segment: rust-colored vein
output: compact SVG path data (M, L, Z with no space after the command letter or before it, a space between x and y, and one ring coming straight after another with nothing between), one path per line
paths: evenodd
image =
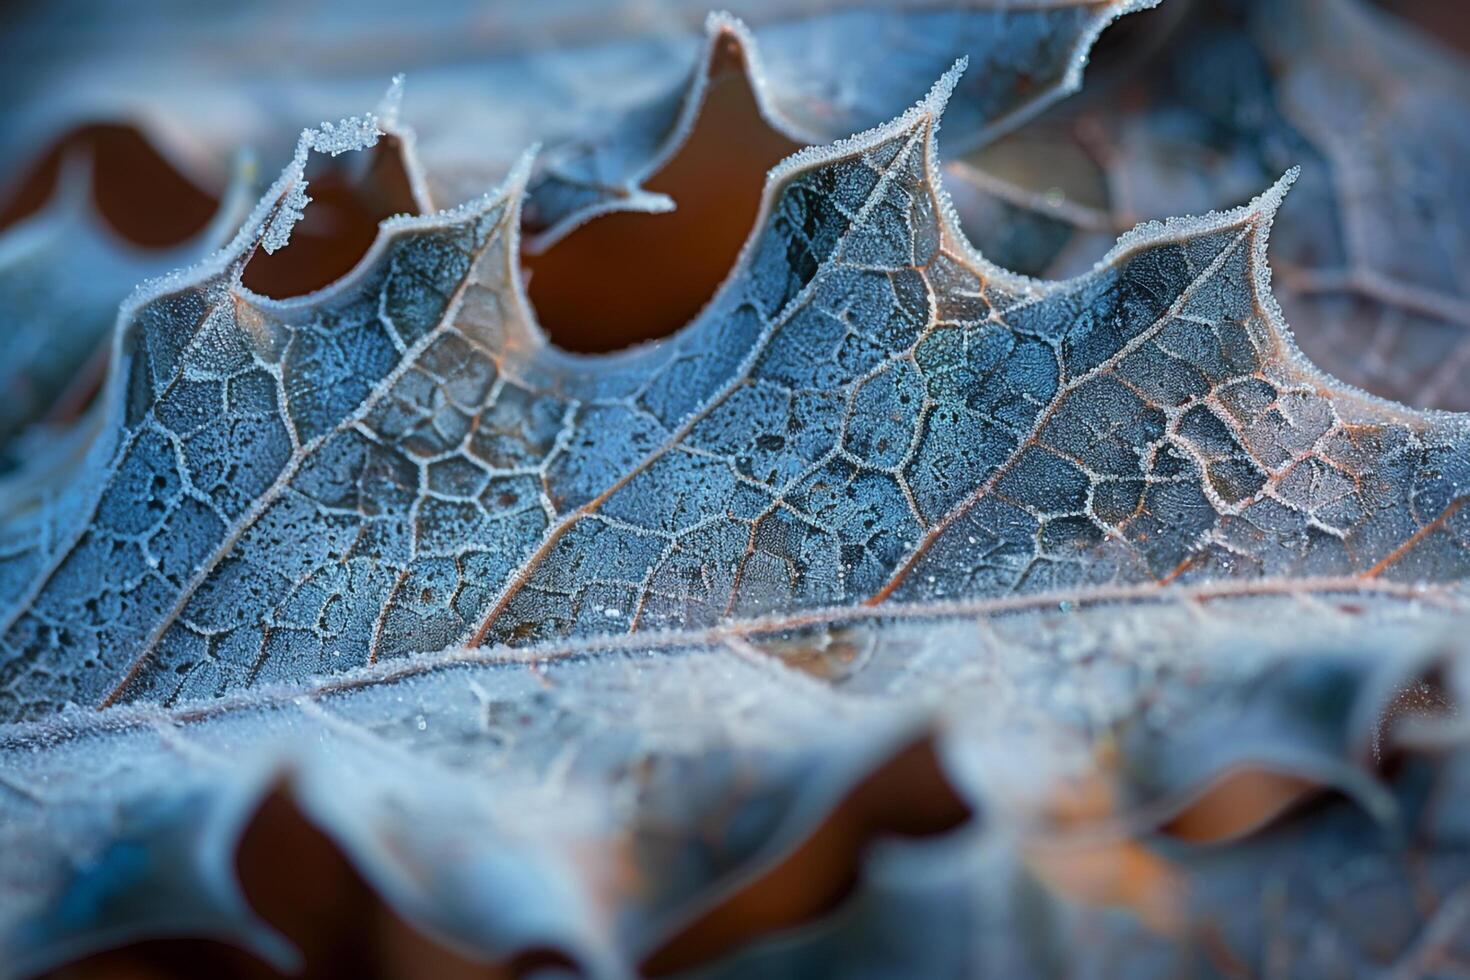
M1124 359L1153 338L1168 323L1179 314L1201 286L1214 276L1256 226L1251 220L1239 233L1181 293L1162 315L1105 361L1083 374L1060 385L1057 393L1010 456L979 486L928 528L919 542L883 587L864 602L871 606L886 602L912 571L935 541L993 490L1029 448L1038 445L1040 435L1071 393L1087 382L1110 371Z
M441 320L409 349L390 372L375 385L353 412L328 431L297 447L272 484L255 500L181 590L167 613L148 635L124 675L101 702L100 707L111 706L122 695L152 657L158 643L182 613L198 589L223 559L280 496L314 452L328 440L360 422L392 389L397 380L414 367L421 354L443 334L458 312L465 292L473 282L476 260L501 234L500 228L488 234L477 255L472 255L469 267L449 298ZM512 210L507 209L499 218L503 222Z
M1201 562L1204 556L1203 552L1196 551L1188 556L1156 582L1161 587L1170 586L1178 577Z
M388 615L393 603L409 576L409 570L405 568L398 573L383 603L382 607L374 623L368 654L367 663L377 663L382 642L384 629Z
M519 567L478 625L464 640L466 647L483 645L492 628L512 600L530 580L535 571L566 533L583 519L597 512L612 496L654 463L682 444L695 427L747 380L751 367L784 321L779 320L766 328L731 379L702 406L694 412L661 444L595 497L571 511L549 530L540 544ZM904 150L895 156L849 224L843 240L882 199L896 171L913 151L916 140L927 139L928 125L922 122L915 127ZM781 314L785 316L798 308L827 268L843 254L841 244Z
M1457 497L1432 521L1422 527L1405 541L1367 571L1363 573L1363 578L1368 579L1376 578L1404 557L1428 536L1443 527L1446 522L1457 513L1465 502L1466 497Z

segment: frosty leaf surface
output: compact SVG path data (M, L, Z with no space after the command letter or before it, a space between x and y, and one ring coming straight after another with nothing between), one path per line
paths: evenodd
M1095 100L1064 106L999 146L952 165L957 204L978 247L999 264L1041 275L1064 275L1084 268L1107 248L1114 233L1140 219L1221 207L1292 164L1303 167L1303 179L1285 212L1287 229L1276 250L1277 292L1307 356L1339 378L1404 403L1463 410L1468 307L1462 270L1467 262L1466 196L1460 175L1468 151L1462 119L1470 102L1470 70L1461 54L1444 49L1394 17L1357 0L1243 0L1192 6L1154 54Z
M1203 681L1190 708L1165 710L1154 724L1134 714L1117 728L1117 747L1105 749L1097 768L1064 785L1040 826L1016 838L986 834L890 844L874 852L855 897L825 925L744 949L707 973L716 976L800 976L817 969L853 976L877 967L939 975L1049 976L1076 969L1107 977L1284 975L1361 977L1453 974L1466 959L1467 857L1456 799L1464 790L1464 755L1444 740L1464 723L1401 712L1395 705L1433 703L1435 696L1403 674L1384 648L1337 645L1317 622L1299 624L1311 640L1277 661L1254 662L1246 673ZM1318 793L1238 838L1203 844L1181 836L1177 821L1205 803L1200 796L1243 775L1261 780L1286 775L1309 783L1342 779L1337 793ZM1189 775L1195 789L1182 796L1137 794L1159 768ZM1212 653L1212 670L1244 653L1253 641L1239 634ZM1247 790L1210 804L1247 813L1257 803ZM993 775L988 784L1002 799L1009 788ZM1363 760L1394 758L1386 773ZM1025 751L1011 743L997 753ZM1220 751L1236 756L1226 768Z
M144 285L123 308L97 436L82 467L41 507L9 516L0 540L0 970L26 976L105 945L178 934L223 936L288 967L293 951L253 915L230 872L236 845L262 799L286 793L400 914L441 941L487 961L550 948L595 977L709 968L685 943L820 833L868 778L920 743L975 817L944 840L851 843L859 895L816 929L759 947L738 934L716 950L731 971L860 973L852 950L911 971L1047 974L1078 950L1104 950L1117 975L1411 970L1454 960L1467 871L1456 799L1463 780L1466 422L1377 400L1323 375L1298 354L1270 292L1266 239L1294 172L1242 208L1138 227L1077 279L1043 282L1008 273L970 248L939 179L935 132L960 75L953 71L914 109L851 140L799 154L773 172L747 248L707 310L666 342L592 358L550 347L523 295L517 253L533 167L453 211L387 221L360 266L333 286L295 300L271 301L241 286L241 270L259 246L289 257L309 151L360 148L383 131L375 116L314 132L228 247L190 270ZM1192 824L1200 799L1241 792L1241 777L1274 789L1222 832Z
M1117 953L1115 976L1162 975L1186 962L1207 976L1221 947L1240 963L1336 964L1356 976L1450 941L1418 937L1417 923L1452 917L1467 874L1455 790L1464 780L1462 721L1429 716L1415 743L1385 721L1387 706L1429 670L1450 671L1449 697L1462 697L1463 654L1434 640L1463 623L1461 606L1435 595L1232 595L1203 591L1156 595L1122 611L1110 602L1062 613L1051 603L810 625L803 633L708 631L576 644L523 657L485 650L382 664L340 680L256 688L231 698L171 710L145 704L6 730L0 815L0 928L9 967L25 973L103 942L182 932L229 937L285 964L290 952L246 911L228 872L234 842L258 801L280 783L403 915L442 941L492 960L526 948L557 948L593 976L619 976L635 962L671 964L690 923L792 852L862 776L931 725L948 778L976 808L975 824L957 837L883 846L869 858L859 896L824 927L750 956L793 971L850 940L891 962L1041 973L1087 934ZM1327 813L1201 848L1166 830L1199 793L1241 767L1292 774L1348 795ZM1364 948L1350 910L1398 901L1418 857L1429 860L1420 900L1393 907L1402 924ZM1262 935L1257 903L1277 901L1279 880L1294 928L1281 938ZM1390 753L1407 753L1414 763L1386 784L1376 765ZM1100 779L1101 808L1064 803ZM966 942L955 915L977 920L989 942ZM894 901L954 915L898 915ZM1151 873L1115 881L1117 860ZM1057 870L1101 865L1101 874L1077 879ZM1126 879L1161 888L1129 896Z
M516 286L512 196L445 217L392 222L357 273L319 295L277 305L250 298L234 282L251 236L187 278L144 291L129 308L109 397L116 431L72 525L13 552L3 680L10 718L139 699L173 702L455 646L527 644L863 605L892 608L1040 593L1074 601L1097 589L1250 581L1263 590L1294 581L1457 583L1465 571L1459 475L1468 453L1460 419L1419 415L1336 389L1295 354L1266 288L1265 235L1286 183L1237 211L1137 230L1091 275L1047 287L1009 276L966 250L933 179L933 133L952 75L911 113L846 145L796 158L772 179L759 229L729 284L700 318L668 343L607 360L572 358L545 345Z
M765 124L798 144L827 142L884 122L902 108L957 57L969 57L973 66L951 95L950 125L959 149L984 143L1078 86L1090 44L1112 19L1158 2L1130 2L1049 4L1032 8L993 4L959 4L889 10L839 7L813 20L766 23L758 10L755 30L727 14L713 14L705 21L705 40L687 77L572 140L554 142L531 185L524 222L533 249L546 248L571 226L611 209L662 210L678 205L639 186L679 148L702 108L707 84L727 70L747 74ZM903 59L886 59L884 72L869 71L851 56L858 38L863 44L904 51Z
M316 148L335 153L374 141L376 120L366 117L306 132L294 162L233 243L194 271L145 288L126 306L103 410L109 427L88 450L103 477L95 493L84 472L56 510L12 523L5 575L15 590L13 628L28 630L34 614L93 624L91 647L102 658L162 627L174 595L195 592L215 573L211 551L223 550L267 509L266 498L285 489L292 475L366 402L377 381L406 372L442 329L473 256L497 239L489 233L503 214L481 200L455 216L451 225L406 218L384 224L378 246L354 275L301 303L250 297L238 279L256 246L283 247L306 199L303 187L307 151ZM103 588L50 605L48 589L95 573L109 568ZM7 659L7 672L21 664Z

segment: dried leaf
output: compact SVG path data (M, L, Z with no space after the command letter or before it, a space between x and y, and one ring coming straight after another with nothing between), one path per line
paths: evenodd
M1434 649L1390 639L1327 639L1319 622L1297 624L1314 642L1281 645L1281 659L1259 660L1259 641L1240 636L1211 651L1207 673L1233 662L1240 672L1206 681L1148 722L1144 710L1130 714L1101 754L1113 759L1075 777L1089 791L1065 801L1068 820L1057 830L1021 836L982 834L890 847L871 862L864 884L843 914L816 928L750 949L707 975L797 977L818 969L845 976L913 969L928 975L1052 976L1083 969L1107 977L1359 976L1451 976L1465 960L1467 901L1462 807L1467 769L1461 748L1447 754L1399 741L1397 765L1374 779L1387 808L1376 814L1347 797L1327 795L1240 838L1209 845L1179 841L1165 824L1179 802L1131 803L1124 773L1145 769L1149 759L1215 738L1274 740L1276 752L1289 753L1302 718L1292 708L1270 717L1258 711L1222 726L1232 701L1276 700L1282 707L1305 691L1300 680L1312 672L1333 696L1318 694L1322 722L1371 721L1409 665ZM1180 682L1198 663L1161 685L1176 695L1193 685ZM992 754L1002 758L1018 749L1010 743ZM992 779L1002 800L1011 787ZM1193 721L1201 711L1211 719L1197 729ZM1359 778L1374 778L1373 771L1358 764ZM1210 779L1210 768L1202 764L1195 776ZM1369 733L1345 724L1361 740Z

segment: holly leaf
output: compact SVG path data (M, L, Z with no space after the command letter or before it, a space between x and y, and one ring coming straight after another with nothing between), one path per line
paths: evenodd
M1041 748L1014 740L1014 717L969 746L982 745L986 831L875 847L844 910L820 925L745 948L705 974L797 976L817 970L860 975L873 964L930 974L1044 976L1079 968L1119 977L1227 976L1283 970L1291 974L1362 976L1451 972L1465 959L1463 821L1452 802L1464 786L1463 717L1445 718L1446 697L1461 699L1463 687L1418 679L1416 670L1463 662L1451 645L1421 645L1410 635L1339 633L1329 617L1308 616L1292 639L1258 637L1235 621L1203 660L1177 659L1185 640L1162 655L1180 669L1157 687L1095 743L1095 758L1056 782L1052 796L1011 834L1002 830L1023 769L1039 758L1055 758L1055 740ZM1108 694L1078 698L1081 689L1021 685L1050 721L1106 702ZM996 650L983 640L965 649L1012 693L1022 649L991 659ZM1210 647L1217 622L1191 617L1197 640ZM1108 689L1106 668L1084 681Z
M520 148L536 140L547 144L522 213L529 250L541 251L591 216L618 210L669 210L672 200L640 186L682 143L725 59L721 44L756 45L750 29L726 13L706 18L707 42L697 45L689 32L706 9L675 3L640 17L615 8L574 15L536 8L509 24L496 20L461 32L479 70L444 67L440 20L432 28L434 62L422 66L424 39L389 17L354 17L350 30L280 35L289 13L258 8L240 18L250 45L220 44L216 22L192 9L140 11L86 38L56 27L57 9L22 8L0 47L23 96L0 138L0 163L19 171L43 142L65 146L98 127L122 130L160 155L159 162L206 184L245 144L266 158L290 153L281 119L330 116L346 99L372 100L382 88L384 59L415 68L415 130L396 127L396 90L378 112L412 176L412 211L475 197L507 172ZM952 8L887 11L834 3L789 10L759 2L745 7L767 49L754 78L782 146L829 141L896 115L958 56L968 53L984 64L954 99L968 144L988 139L1077 87L1089 47L1108 22L1158 0L1069 1L1023 10L985 0ZM68 437L52 415L71 416L90 396L105 368L105 343L118 303L138 281L194 261L223 242L239 225L250 188L236 178L209 229L171 249L138 250L119 240L72 186L0 252L0 299L8 309L9 416L0 418L0 446L40 419L49 422L0 461L11 467L26 459L32 475L16 482L10 510L28 510L35 485L70 467L92 433L90 426ZM304 86L256 66L255 44L301 48L301 61L338 65L334 84ZM846 38L880 36L907 56L879 72L850 57ZM189 87L162 80L158 63L189 73ZM585 33L600 43L568 52L568 35ZM486 100L485 91L519 92L515 100ZM281 279L295 294L310 272ZM303 246L290 264L313 269ZM179 52L210 50L201 62Z
M153 935L202 934L233 940L286 968L292 950L245 909L230 870L236 840L281 786L400 914L460 957L494 963L548 948L591 974L670 974L736 954L725 969L849 969L859 950L893 964L1010 968L1025 975L1105 949L1128 975L1185 964L1292 962L1303 967L1431 961L1453 943L1463 879L1454 793L1463 780L1463 728L1431 716L1413 739L1384 719L1436 664L1464 677L1462 648L1428 641L1463 621L1453 609L1374 599L1172 593L1147 608L1101 604L1063 615L1052 604L828 623L802 632L671 634L590 643L518 657L497 649L401 662L340 679L252 689L238 697L169 709L142 705L7 730L3 751L7 963L25 973L91 948ZM1209 792L1242 771L1295 777L1331 814L1293 821L1267 809L1264 828L1239 842L1201 843L1179 829ZM908 842L872 840L877 831L931 828L946 794L921 777L928 757L976 816L959 836ZM1400 898L1417 861L1432 872L1422 901L1395 904L1391 930L1356 929L1352 909ZM753 935L823 912L851 886L858 890L839 915L782 943L748 945ZM1281 894L1293 928L1266 936L1254 903ZM951 917L920 914L945 908L978 918L985 943ZM1250 817L1268 804L1237 787L1233 809ZM1393 755L1413 760L1387 783L1377 764ZM796 883L806 899L770 904Z
M742 73L753 92L763 125L795 145L827 142L882 123L896 113L957 57L969 57L976 67L951 96L950 118L960 149L982 145L1079 87L1088 52L1103 28L1120 16L1157 4L1158 0L1116 0L1103 4L1067 2L1031 8L986 2L929 11L840 8L799 21L766 23L758 12L755 31L728 14L711 14L705 22L705 40L688 75L605 121L580 125L578 138L554 141L531 184L524 221L531 250L541 252L588 218L618 210L667 211L676 206L669 197L641 186L683 146L707 101L709 84L730 71ZM850 56L856 39L885 38L885 49L905 51L902 59L887 59L881 72Z
M1417 415L1336 389L1297 357L1266 289L1265 234L1287 181L1242 210L1137 230L1091 276L1048 287L1006 275L967 251L931 175L934 122L953 75L919 109L849 145L796 157L770 180L759 233L710 309L672 341L604 363L569 358L544 344L516 284L513 192L440 216L390 224L354 275L303 301L268 304L238 287L239 269L257 245L280 246L300 205L302 152L241 238L206 267L142 291L127 307L108 398L112 421L70 520L7 563L18 589L5 620L7 715L30 718L69 706L213 696L257 683L467 645L533 643L863 604L870 608L1056 592L1225 581L1456 582L1464 569L1458 472L1466 438L1459 420ZM357 119L327 137L376 130Z

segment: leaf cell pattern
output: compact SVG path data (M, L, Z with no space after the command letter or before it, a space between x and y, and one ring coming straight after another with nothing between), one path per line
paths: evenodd
M701 318L669 342L609 360L581 360L546 347L521 299L513 265L518 184L459 213L387 224L379 246L348 281L296 304L260 301L235 283L250 234L208 274L163 286L134 304L111 394L120 423L94 494L67 528L11 547L3 573L23 588L5 621L4 715L29 718L75 704L203 698L270 680L339 671L407 653L675 628L859 604L890 607L1150 583L1181 586L1244 578L1265 591L1303 580L1453 582L1464 576L1465 427L1455 418L1414 414L1335 387L1295 354L1267 290L1266 235L1287 181L1238 211L1137 229L1092 274L1050 286L1008 275L967 250L935 178L935 128L953 73L908 115L845 144L797 156L772 178L761 224L735 275Z
M1341 58L1381 24L1340 0L1220 0L1195 12L1232 28L1162 53L1190 70L1145 102L1109 101L1097 195L1055 202L985 169L1039 139L1050 181L1066 161L1046 123L947 168L940 187L935 137L942 107L950 150L973 148L1074 84L1093 32L1137 3L786 5L755 0L709 28L742 44L766 118L816 142L884 120L965 49L977 66L892 123L778 167L742 259L704 314L664 343L590 359L551 348L521 293L517 240L606 204L634 206L648 162L678 144L699 92L684 87L692 37L648 39L632 20L572 52L517 49L474 72L413 73L415 88L456 117L404 151L447 201L510 166L504 155L542 135L550 148L493 194L431 217L390 220L357 270L321 293L277 303L239 285L253 249L281 246L304 205L304 155L371 144L385 124L371 116L315 131L233 244L201 265L144 287L124 307L95 440L17 498L0 490L0 976L30 976L125 936L226 936L285 968L291 951L250 912L232 873L242 829L266 794L285 792L400 915L485 960L552 948L590 976L622 976L669 958L687 927L800 850L893 753L921 738L974 818L958 834L856 854L857 894L822 927L699 965L710 975L1200 975L1450 976L1470 964L1466 791L1465 419L1381 403L1318 372L1298 354L1270 292L1266 240L1290 177L1239 210L1138 227L1078 279L1040 283L992 264L1054 275L1135 218L1234 204L1301 163L1274 245L1284 303L1318 364L1403 384L1427 404L1453 393L1458 299L1453 171L1458 74L1385 31L1381 60ZM1263 811L1243 836L1200 845L1175 824L1241 773L1292 780L1311 808ZM194 135L227 120L229 143L263 131L248 107L301 105L256 78ZM0 38L12 66L46 62L33 29ZM1354 347L1357 316L1421 318ZM129 15L129 38L88 52L146 51L150 14ZM337 41L361 50L386 21L370 11ZM1079 779L1101 811L1066 815ZM656 14L692 28L688 3L669 0ZM1345 343L1310 346L1312 330L1337 324ZM560 8L543 3L515 23L533 30ZM869 71L855 38L884 53L885 71ZM190 10L162 8L184 32Z

